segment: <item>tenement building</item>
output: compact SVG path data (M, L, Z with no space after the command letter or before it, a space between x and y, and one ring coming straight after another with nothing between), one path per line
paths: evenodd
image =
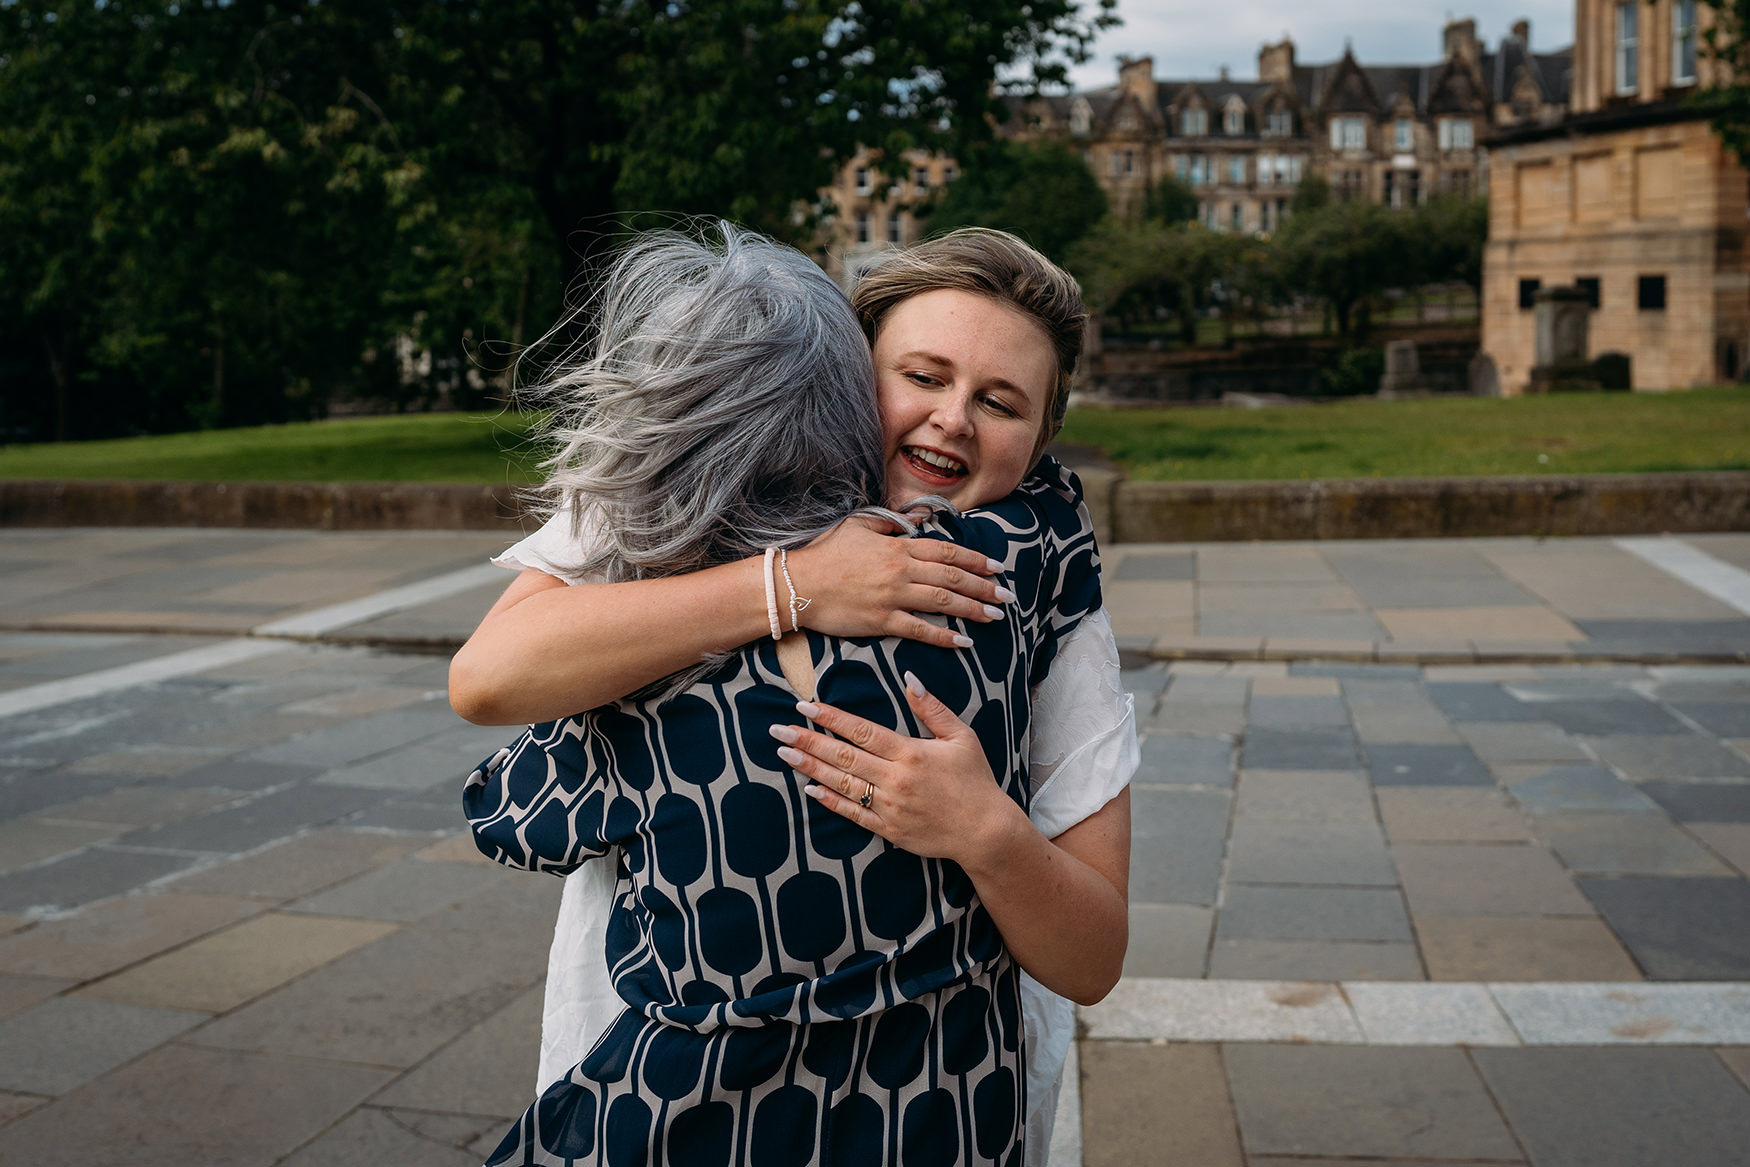
M834 183L820 192L828 206L827 230L823 233L820 260L827 271L844 286L851 287L864 270L887 248L907 246L922 236L922 222L913 209L927 204L934 193L957 176L955 161L921 151L907 153L904 178L897 178L879 167L879 155L864 148L842 167Z
M1018 103L1005 131L1018 137L1053 136L1079 149L1121 215L1138 211L1148 190L1166 176L1177 177L1198 195L1202 222L1213 229L1270 232L1279 224L1303 175L1321 174L1338 198L1362 198L1394 206L1413 206L1440 192L1481 193L1485 182L1481 137L1496 126L1547 124L1561 119L1567 103L1569 52L1533 53L1528 22L1519 22L1491 53L1476 36L1474 20L1446 24L1440 60L1410 65L1364 65L1349 51L1333 63L1301 64L1292 39L1260 48L1257 79L1158 79L1151 58L1121 59L1117 85L1093 91Z
M1702 117L1686 106L1685 97L1713 78L1702 48L1709 12L1690 0L1577 0L1571 114L1558 124L1498 130L1490 140L1490 230L1484 261L1482 346L1495 363L1504 393L1524 392L1535 360L1535 302L1540 287L1579 286L1591 297L1591 355L1613 350L1630 356L1632 385L1638 389L1672 389L1739 379L1750 347L1750 257L1746 253L1746 210L1750 179Z

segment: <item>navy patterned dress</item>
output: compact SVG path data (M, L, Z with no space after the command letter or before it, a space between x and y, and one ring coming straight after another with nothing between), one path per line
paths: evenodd
M463 800L480 850L506 865L563 873L617 845L622 855L607 941L609 970L626 1010L578 1066L538 1098L494 1152L488 1164L710 1167L892 1164L913 1167L1020 1164L1026 1099L1017 969L960 866L903 851L803 795L806 779L779 760L769 726L801 722L769 639L747 646L691 689L658 705L626 700L530 730L470 775ZM975 647L949 651L906 640L809 637L819 700L913 736L920 734L901 687L907 669L976 731L999 783L1021 805L1027 799L1029 689L1045 675L1059 640L1100 603L1097 555L1078 480L1049 459L998 505L933 520L925 537L947 538L1000 560L1018 599L1004 621L958 625Z

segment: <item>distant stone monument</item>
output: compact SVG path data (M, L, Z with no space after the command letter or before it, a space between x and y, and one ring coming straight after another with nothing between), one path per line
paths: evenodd
M1395 340L1387 343L1384 348L1385 370L1379 385L1378 396L1382 399L1391 399L1407 392L1414 392L1426 388L1420 371L1418 348L1413 340Z
M1467 380L1470 393L1474 396L1483 397L1498 397L1502 395L1497 365L1487 353L1479 351L1469 363Z
M1535 294L1535 362L1527 391L1534 394L1577 391L1597 391L1601 387L1587 354L1590 305L1590 292L1577 287L1561 286L1541 289Z

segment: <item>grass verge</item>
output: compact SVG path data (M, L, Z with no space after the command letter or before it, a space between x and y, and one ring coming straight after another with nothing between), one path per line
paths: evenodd
M1063 437L1099 448L1139 480L1233 480L1750 470L1750 387L1726 387L1667 394L1591 394L1497 400L1464 398L1393 402L1357 401L1256 410L1227 408L1081 409L1071 413ZM420 414L74 443L25 445L0 448L0 478L114 478L151 480L526 483L536 477L527 415Z
M1750 470L1750 387L1722 387L1661 394L1572 394L1506 399L1456 398L1390 402L1359 400L1256 410L1230 408L1080 409L1070 414L1063 438L1102 449L1137 480L1246 480Z

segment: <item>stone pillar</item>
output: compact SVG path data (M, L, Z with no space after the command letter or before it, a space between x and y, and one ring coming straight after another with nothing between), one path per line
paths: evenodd
M1568 391L1595 391L1600 387L1588 358L1588 334L1590 307L1590 293L1576 286L1542 288L1535 295L1535 361L1527 391L1533 394Z

